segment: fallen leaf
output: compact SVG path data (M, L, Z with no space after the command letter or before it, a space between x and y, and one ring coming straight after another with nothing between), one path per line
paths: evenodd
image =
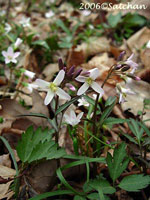
M146 27L143 28L130 37L127 41L127 44L131 51L134 52L135 52L143 47L143 45L144 45L149 41L150 37L150 29L149 29Z
M11 166L11 161L9 157L9 154L4 154L0 156L0 165L2 165L10 168Z
M129 95L127 94L126 98L127 102L122 103L121 106L123 110L124 111L130 109L129 111L133 113L136 116L138 113L138 111L142 111L143 109L143 102L145 98L148 99L150 99L150 92L149 94L150 88L150 84L146 83L148 82L140 81L133 81L130 83L128 83L128 87L134 92L135 92L135 94ZM143 120L145 120L150 119L150 114L149 110L145 110L146 114L144 115L143 116ZM150 121L146 121L148 122L145 122L147 126L150 126Z
M82 51L84 55L85 59L86 58L89 56L91 56L102 52L106 52L110 51L110 46L109 42L110 44L109 40L105 37L95 38L97 37L90 37L88 42L84 42L80 45L78 45L75 49L76 52L78 52Z

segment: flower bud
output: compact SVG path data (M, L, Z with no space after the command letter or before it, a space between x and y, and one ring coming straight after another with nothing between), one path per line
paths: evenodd
M123 65L121 71L124 72L129 70L130 68L131 67L127 65Z
M80 75L83 69L80 68L78 69L74 72L74 78L75 78Z
M72 84L68 83L67 82L66 87L67 87L72 91L76 91L76 89Z
M75 72L75 67L73 66L68 70L67 75L69 77L73 76L74 70Z
M60 71L61 69L65 69L63 68L65 67L61 58L59 58L58 63Z
M119 61L123 60L123 58L126 53L125 51L122 51L119 56L118 55L117 61Z

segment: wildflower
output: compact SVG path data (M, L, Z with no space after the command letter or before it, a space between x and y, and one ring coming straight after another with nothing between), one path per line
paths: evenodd
M132 69L131 73L135 73L134 72L137 68L138 64L133 61L132 59L134 55L133 53L124 63L124 64L129 65Z
M17 58L20 54L20 52L14 52L12 47L8 47L8 50L6 51L2 51L2 54L5 58L5 63L7 64L11 62L13 63L17 63L16 57Z
M90 75L87 77L79 75L76 79L76 80L80 82L84 82L84 83L79 89L77 93L77 95L81 95L85 93L88 89L90 87L95 91L101 95L101 97L104 93L104 90L100 87L98 83L95 82L95 80L99 75L99 70L96 68L93 69L88 71L89 73L90 71Z
M89 16L91 13L91 11L89 10L83 10L81 13L85 16Z
M72 125L70 126L75 126L76 125L80 122L82 117L84 113L82 112L76 116L76 114L74 110L70 110L69 114L65 114L64 117L66 123Z
M26 76L31 79L33 79L35 77L35 73L28 70L22 69L22 71L24 74Z
M82 97L82 98L78 100L79 104L78 102L78 106L83 106L88 107L89 105L89 103L85 100L86 99Z
M14 45L15 48L18 48L19 46L23 41L22 39L18 38L17 39Z
M2 17L7 13L5 12L7 11L4 10L0 11L0 16L2 16Z
M48 11L50 12L45 13L45 17L48 18L52 18L50 17L54 16L55 13L52 11Z
M121 103L125 102L125 98L127 94L136 94L129 88L125 88L123 87L119 84L116 85L116 91L118 95L119 93L119 103Z
M70 95L69 95L63 90L59 87L58 87L61 83L63 80L65 75L65 71L63 70L61 70L58 74L54 81L53 82L49 82L39 79L36 80L36 84L45 91L47 92L47 94L45 100L44 99L44 104L47 105L51 102L54 96L57 95L61 98L66 100L70 100L71 99Z
M22 85L27 88L30 93L32 93L33 89L37 89L38 87L39 86L34 83L27 83L23 82Z
M72 91L76 91L76 89L72 84L68 83L67 82L66 87L67 87Z
M150 40L149 40L146 45L146 48L150 48Z
M24 27L29 27L30 25L30 18L28 18L22 17L21 21L19 23Z
M8 33L12 30L11 26L7 23L5 23L5 28L4 28L6 33Z

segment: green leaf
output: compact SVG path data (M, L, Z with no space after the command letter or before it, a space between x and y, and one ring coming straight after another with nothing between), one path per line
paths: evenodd
M112 105L116 100L116 97L112 96L111 96L106 100L105 105L105 107Z
M48 197L51 197L61 195L73 194L73 192L69 190L58 190L56 191L43 193L43 194L38 195L35 197L30 198L29 200L42 200Z
M23 135L22 133L22 137L21 139L18 143L17 147L16 147L18 155L21 161L25 163L31 163L31 162L45 158L46 159L50 159L59 158L65 155L65 151L62 149L58 149L56 144L55 143L52 139L52 134L55 132L54 129L49 130L47 129L43 130L40 128L39 128L35 131L34 132L33 127L29 127Z
M67 28L62 20L58 19L56 22L56 25L62 29L63 31L67 33L67 35L71 35L71 33L69 29Z
M36 45L41 46L47 49L48 50L50 50L50 48L46 41L42 40L38 40L33 42L32 41L32 45Z
M140 141L144 131L142 127L140 128L138 123L139 122L133 119L131 119L128 121L128 125L133 134L135 135L139 143Z
M101 178L97 179L91 180L90 181L85 183L83 187L83 188L85 192L89 192L93 190L95 190L99 191L99 189L101 189L104 195L105 194L111 194L115 193L116 189L112 187L108 181Z
M133 192L137 192L141 189L146 188L150 183L150 176L146 175L148 176L144 176L144 174L140 174L136 175L131 175L123 178L123 179L118 186L122 189L131 192L129 191Z
M107 155L106 161L108 166L110 176L112 179L114 183L115 181L122 173L127 167L129 161L128 157L126 160L125 157L127 156L126 151L126 145L127 144L123 143L117 148L116 147L114 151L113 158L109 152Z
M112 125L117 124L124 123L128 120L124 119L110 117L106 119L105 119L103 123L103 124L108 125Z
M106 118L108 118L108 117L112 111L115 105L116 98L114 98L113 101L110 102L114 102L113 103L106 107L106 108L102 114L100 118L99 125L100 126L101 126ZM107 103L106 105L108 105Z
M61 112L65 110L72 104L78 100L80 97L81 99L81 96L77 96L77 97L72 98L70 101L60 106L55 113L55 117L57 115Z
M101 200L99 197L99 193L92 193L88 195L87 194L87 198L91 200ZM105 200L110 200L110 198L108 196L104 195Z
M74 199L72 200L86 200L86 198L78 195L74 196Z
M120 11L117 15L112 15L111 13L108 17L108 24L113 28L117 26L117 25L121 20L121 13Z

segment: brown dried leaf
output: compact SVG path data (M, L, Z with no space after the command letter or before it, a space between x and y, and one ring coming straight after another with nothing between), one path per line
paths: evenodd
M3 154L5 155L0 156L0 165L2 165L10 168L11 166L11 161L9 157L9 154Z
M136 52L137 50L142 48L142 46L148 42L150 38L150 29L149 29L146 27L143 28L137 32L127 40L127 44L130 49L131 50L133 51L131 52Z
M150 99L150 92L149 94L150 88L150 84L147 83L143 81L136 82L138 81L133 81L130 83L128 83L129 88L136 94L132 95L128 95L128 93L126 97L127 102L122 103L121 106L123 110L124 111L130 109L131 109L130 111L135 115L137 115L138 111L142 111L143 109L143 101L146 97L146 99ZM145 110L146 112L147 113L143 116L143 120L145 120L150 119L150 114L149 110ZM146 124L148 126L150 126L150 121L147 121Z
M86 57L91 56L102 52L106 52L110 51L110 46L109 42L110 43L108 39L106 37L102 37L98 38L91 37L91 39L90 37L88 43L85 42L80 45L77 46L75 50L77 52L78 52L82 51L84 55L85 58L88 58Z

